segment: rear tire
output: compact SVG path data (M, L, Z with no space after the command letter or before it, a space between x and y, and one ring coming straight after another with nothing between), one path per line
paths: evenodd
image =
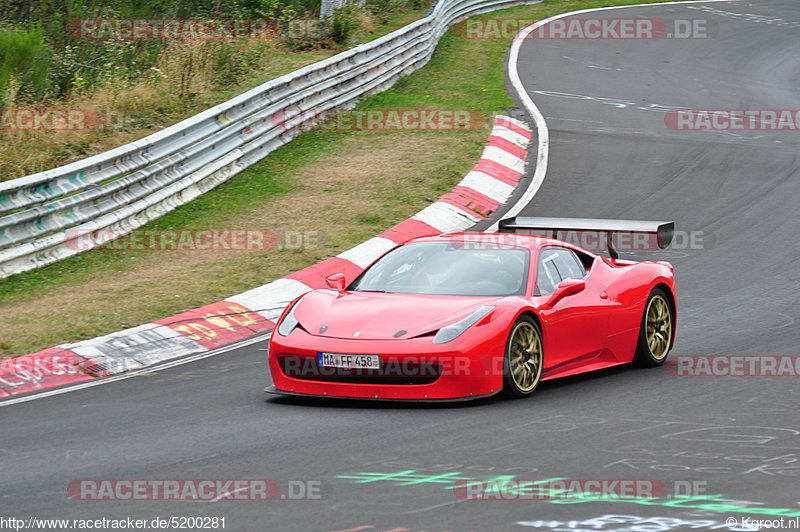
M656 287L649 295L644 308L634 360L635 364L642 367L654 367L663 365L669 353L672 343L674 328L674 312L664 291Z
M538 385L541 377L543 365L543 348L541 331L539 325L529 316L523 315L516 320L510 331L505 350L503 362L503 394L508 397L515 398L522 398L531 395Z

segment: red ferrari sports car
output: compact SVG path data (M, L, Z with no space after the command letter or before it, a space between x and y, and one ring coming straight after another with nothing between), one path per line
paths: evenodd
M285 309L269 342L269 363L274 385L266 390L282 394L391 400L462 400L502 393L515 398L530 395L541 381L633 362L646 366L662 365L674 343L676 307L673 267L667 262L619 260L612 237L624 234L644 236L661 248L669 246L675 225L671 222L516 217L500 222L500 233L457 233L415 238L387 252L352 281L337 273L326 278L331 289L312 290L296 299ZM610 259L556 238L524 234L536 231L606 234Z

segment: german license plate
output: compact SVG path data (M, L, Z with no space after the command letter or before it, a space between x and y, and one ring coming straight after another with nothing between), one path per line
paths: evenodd
M318 352L317 360L320 367L328 367L352 369L379 369L380 365L380 360L379 355L349 354Z

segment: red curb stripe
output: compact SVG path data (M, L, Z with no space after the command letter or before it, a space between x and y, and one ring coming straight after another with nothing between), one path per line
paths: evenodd
M487 146L492 146L503 150L521 159L525 160L527 151L526 149L504 138L494 135L490 135Z
M524 137L529 140L532 138L532 131L524 128L513 123L507 119L503 119L497 118L494 126L499 126L504 127Z
M515 187L519 181L522 174L501 164L489 159L481 159L473 170L476 171L482 172L505 183Z
M398 244L402 243L412 238L423 236L427 236L439 234L439 230L424 222L416 219L407 219L379 235L379 237L388 239Z
M485 218L489 216L496 210L500 203L470 188L462 186L456 186L453 191L442 196L439 200L453 205L460 208L469 214L481 218Z
M60 348L50 348L45 350L0 362L0 397L12 395L77 382L94 379L82 371L78 365L89 361L71 351Z
M240 340L267 329L274 327L274 323L241 304L226 301L222 301L194 309L189 311L154 322L159 325L164 325L210 349L217 348Z
M334 273L344 273L348 283L363 271L362 268L348 260L337 257L333 257L294 273L286 276L285 278L297 280L313 289L320 288L328 288L324 278Z

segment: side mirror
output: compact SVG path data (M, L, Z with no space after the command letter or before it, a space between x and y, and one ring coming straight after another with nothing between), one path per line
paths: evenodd
M346 281L344 273L336 273L330 275L325 278L326 283L330 288L338 290L344 290L346 286Z
M546 304L551 307L558 303L561 299L579 293L585 289L585 281L581 279L568 279L561 282L548 300Z

